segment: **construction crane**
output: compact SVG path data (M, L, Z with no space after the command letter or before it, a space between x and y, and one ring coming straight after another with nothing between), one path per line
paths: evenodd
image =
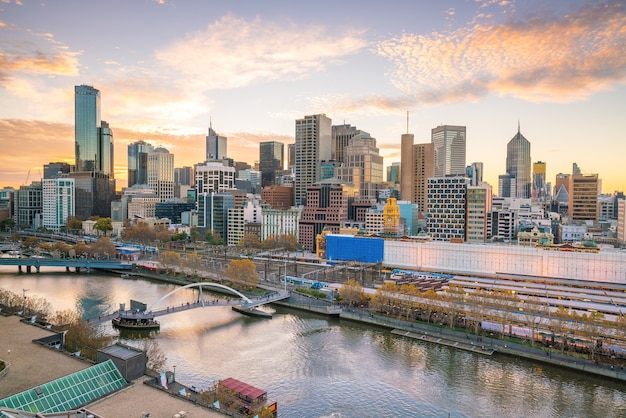
M28 182L30 177L31 169L29 168L26 178L25 183L22 185L27 186L28 184Z

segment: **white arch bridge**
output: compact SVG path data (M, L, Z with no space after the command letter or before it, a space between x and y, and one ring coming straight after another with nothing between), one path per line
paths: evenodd
M263 295L255 297L248 297L236 290L227 286L221 284L208 282L199 282L181 286L166 294L156 301L147 307L146 311L130 310L119 310L110 314L91 319L87 321L90 325L97 325L121 317L132 320L139 320L157 317L197 308L220 306L230 306L239 307L239 311L250 311L259 306L270 303L289 298L289 292L282 290L278 290L267 292ZM184 303L179 305L160 307L163 303L173 295L178 292L190 288L199 288L199 296L197 301ZM203 287L208 288L216 288L233 294L239 297L235 299L215 299L205 300L202 290Z

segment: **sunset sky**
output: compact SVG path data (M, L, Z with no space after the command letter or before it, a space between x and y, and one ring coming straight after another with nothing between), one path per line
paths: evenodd
M45 162L60 161L74 162L74 85L89 84L101 91L101 115L114 131L117 187L127 186L127 145L141 138L174 154L177 167L204 161L205 139L210 121L217 133L228 137L228 157L252 163L259 158L258 142L273 140L294 143L295 119L323 112L337 124L348 123L375 136L386 166L399 160L400 136L407 131L406 111L410 112L409 129L419 143L430 142L430 129L442 124L467 125L467 163L484 162L485 178L497 190L497 177L505 172L506 146L521 124L521 132L531 143L531 159L547 162L548 180L553 183L556 173L571 173L573 161L586 173L599 173L605 193L626 189L626 132L621 125L626 117L626 1L533 1L323 0L312 2L289 1L77 0L53 1L0 0L0 186L18 186L40 178Z

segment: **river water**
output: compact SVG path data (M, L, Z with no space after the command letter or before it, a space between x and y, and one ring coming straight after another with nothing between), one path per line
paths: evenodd
M219 379L232 377L264 389L279 405L279 417L626 417L626 387L619 383L502 355L484 356L392 335L386 330L299 311L276 307L273 319L246 318L227 307L209 307L160 317L161 331L154 337L168 358L168 370L175 369L177 381L204 390ZM27 288L26 296L42 296L52 304L54 310L79 309L87 319L113 310L133 299L149 304L177 287L171 285L98 273L84 274L45 271L39 274L18 274L15 267L2 267L0 271L0 287L20 294ZM197 299L196 290L183 290L173 295L167 305L182 304ZM104 331L118 333L107 324ZM133 345L137 341L123 340Z

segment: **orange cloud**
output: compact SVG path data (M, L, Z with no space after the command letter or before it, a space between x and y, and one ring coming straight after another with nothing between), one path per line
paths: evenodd
M378 43L375 52L391 61L394 67L391 73L391 82L403 92L416 97L421 104L441 103L475 99L491 93L516 97L531 101L568 102L585 98L618 82L623 82L626 75L626 57L623 46L626 41L626 10L622 3L593 4L561 17L545 17L514 21L499 25L477 25L448 33L436 33L425 36L406 34Z
M324 27L311 25L306 26L288 22L263 21L260 17L250 21L232 16L225 16L208 26L206 30L188 35L185 39L177 41L156 52L157 59L165 66L182 75L187 80L191 80L195 88L206 89L218 89L243 87L260 81L264 82L279 80L298 79L306 76L310 73L324 70L329 64L336 63L344 56L358 52L367 45L362 30L340 33L330 33Z
M0 40L0 74L0 86L5 88L8 84L8 80L12 79L14 75L19 74L55 76L55 75L68 76L78 75L78 52L72 52L63 44L57 41L49 34L39 34L22 30L11 25L1 24L0 29L1 33Z

